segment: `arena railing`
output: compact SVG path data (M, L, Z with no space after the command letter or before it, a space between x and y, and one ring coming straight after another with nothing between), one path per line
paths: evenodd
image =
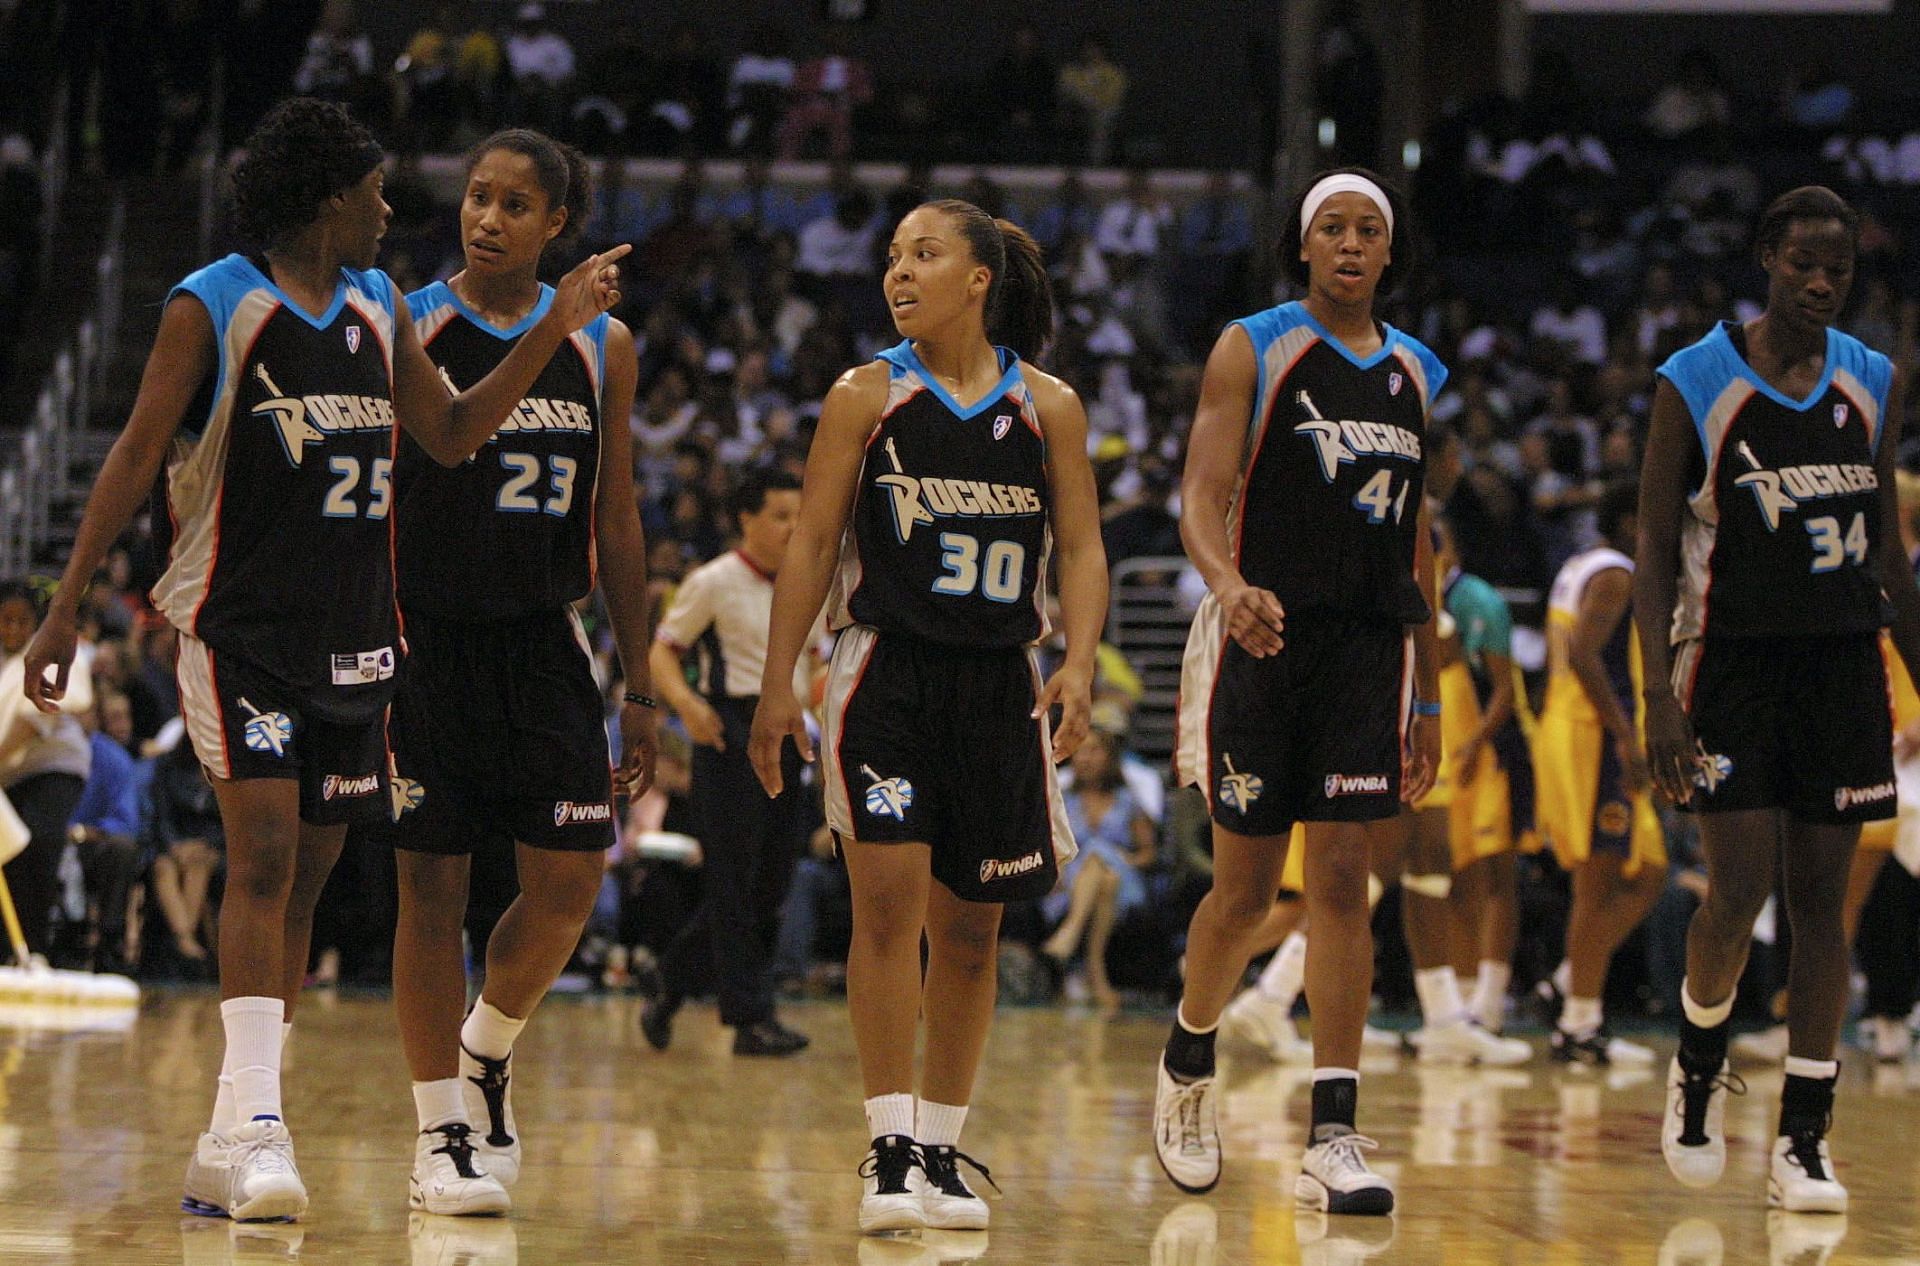
M1121 652L1141 679L1143 693L1132 713L1129 744L1142 757L1161 764L1170 759L1176 745L1178 700L1182 659L1193 612L1181 589L1180 578L1190 565L1183 556L1130 558L1116 565L1110 571L1110 607L1106 639Z
M11 460L0 471L0 577L19 577L32 567L39 551L51 540L55 505L65 506L79 491L72 477L76 432L85 429L119 330L123 283L123 235L126 211L124 197L116 197L111 207L106 241L95 267L95 291L92 310L58 352L39 392L27 427Z

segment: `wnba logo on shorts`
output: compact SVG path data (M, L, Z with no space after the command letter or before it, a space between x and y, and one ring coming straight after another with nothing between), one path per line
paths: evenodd
M1843 812L1851 807L1894 798L1897 793L1896 785L1893 781L1862 788L1838 788L1834 794L1835 811Z
M582 802L563 801L555 803L554 812L554 823L556 827L577 824L608 823L612 821L611 806L608 802Z
M377 773L370 773L363 776L352 777L330 774L324 777L322 785L323 800L360 797L373 794L379 787L379 777Z
M1030 873L1041 868L1044 863L1044 854L1036 851L1014 859L986 859L980 865L980 882L984 884Z
M1328 774L1324 783L1324 796L1329 799L1352 794L1381 794L1390 791L1389 778L1384 775L1367 775L1363 776L1336 774Z

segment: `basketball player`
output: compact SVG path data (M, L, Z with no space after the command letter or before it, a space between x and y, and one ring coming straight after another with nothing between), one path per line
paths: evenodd
M26 658L26 691L43 712L57 707L74 654L77 607L107 551L165 467L169 534L168 564L151 597L180 633L179 670L185 727L214 784L227 837L227 871L219 955L226 1052L212 1121L188 1166L184 1206L193 1212L252 1219L297 1217L308 1204L281 1113L280 1057L286 1019L305 972L314 906L351 822L374 822L390 815L384 716L401 650L391 568L389 515L395 420L443 465L462 462L491 437L565 338L619 300L613 263L628 247L591 258L566 277L546 314L496 372L454 397L445 389L388 277L372 267L390 212L381 195L381 150L340 106L296 98L271 110L250 139L234 177L239 226L257 252L232 255L188 277L170 295L132 414L97 477L62 583Z
M812 757L792 679L796 659L832 581L831 624L838 632L825 696L823 777L828 818L847 858L854 908L847 986L872 1141L859 1220L863 1233L916 1228L985 1229L989 1209L958 1173L958 1145L993 1010L1001 903L1044 896L1075 848L1053 768L1087 735L1094 664L1108 584L1082 406L1071 388L1032 365L1052 334L1052 298L1038 247L1024 230L958 200L924 203L899 222L888 249L884 292L903 342L841 377L829 393L807 466L800 517L776 585L767 661L751 739L754 764L770 795L782 790L781 745L790 734L804 756ZM1056 543L1066 650L1062 666L1042 684L1031 646L1046 635L1046 578ZM924 1001L927 1049L915 1100L913 1051ZM1054 704L1063 707L1057 734L1047 720ZM923 929L929 949L923 986L920 949Z
M1613 954L1653 908L1667 884L1667 858L1661 826L1652 801L1637 706L1642 662L1627 615L1634 563L1621 549L1635 540L1636 486L1628 483L1609 486L1597 507L1602 546L1574 556L1562 567L1550 592L1548 626L1550 674L1538 737L1542 819L1561 864L1572 876L1572 903L1565 934L1564 998L1551 1040L1555 1060L1589 1066L1652 1063L1652 1050L1611 1036L1604 1024L1603 989Z
M399 819L375 833L396 847L399 899L392 979L418 1119L410 1206L440 1215L506 1212L522 1148L510 1097L512 1043L573 952L598 894L614 829L604 713L585 634L572 607L601 583L626 676L619 783L627 794L644 794L656 746L648 682L645 548L633 488L629 416L638 370L632 335L621 322L601 314L554 349L524 398L472 460L444 468L410 435L400 438L394 479L398 592L409 644L390 716ZM539 133L515 128L488 137L470 154L459 220L465 268L407 297L408 310L427 354L452 390L478 383L527 339L557 298L536 276L543 254L579 229L589 204L589 173L579 154ZM464 925L472 848L497 830L512 835L520 890L489 937L482 993L465 1019Z
M1780 196L1763 214L1754 237L1769 286L1766 310L1748 324L1724 323L1661 366L1642 487L1634 610L1647 671L1646 730L1652 776L1666 794L1699 812L1710 890L1690 924L1680 1049L1671 1066L1662 1146L1673 1174L1691 1187L1713 1184L1725 1168L1724 1099L1744 1087L1725 1070L1728 1019L1756 915L1773 888L1776 857L1784 868L1787 913L1792 922L1788 1061L1768 1187L1769 1203L1796 1212L1844 1211L1848 1194L1833 1173L1826 1138L1838 1068L1835 1053L1850 983L1841 907L1860 825L1895 813L1887 682L1875 637L1885 624L1910 672L1920 666L1920 591L1899 549L1894 477L1902 394L1889 360L1832 327L1852 283L1859 218L1832 190L1809 185Z
M1214 1030L1279 888L1291 827L1305 823L1305 898L1311 925L1305 970L1315 1058L1311 1139L1295 1189L1301 1206L1326 1212L1388 1214L1394 1191L1363 1159L1373 1142L1356 1133L1357 1067L1372 976L1368 824L1389 819L1431 787L1440 754L1432 620L1433 573L1422 490L1425 415L1447 372L1424 346L1373 317L1374 301L1409 239L1403 207L1368 172L1348 168L1318 177L1296 202L1284 249L1308 297L1230 324L1208 357L1183 486L1182 539L1209 588L1187 643L1177 773L1206 789L1214 817L1214 885L1190 925L1185 990L1158 1073L1154 1137L1161 1165L1183 1191L1209 1191L1221 1173L1214 1073ZM1408 627L1414 632L1412 734L1407 734Z

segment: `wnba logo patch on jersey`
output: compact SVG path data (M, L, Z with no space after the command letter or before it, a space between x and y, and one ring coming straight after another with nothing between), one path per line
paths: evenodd
M1404 375L1396 371L1389 374L1388 382L1390 395L1397 397L1400 393L1405 381Z
M1002 440L1010 430L1013 420L1011 415L1002 414L995 417L992 434L995 440Z
M379 788L379 777L377 773L371 773L354 777L332 774L324 776L322 786L322 796L325 801L337 798L355 798L374 794Z
M361 326L351 325L345 329L345 340L350 354L356 354L360 345L362 335Z
M1015 877L1030 873L1041 868L1045 861L1044 854L1036 851L1014 859L986 859L981 863L979 877L982 884Z
M554 823L557 828L569 825L607 823L612 821L611 805L607 802L582 802L562 801L556 803L554 809Z
M1832 415L1836 429L1844 428L1849 416L1849 406L1845 403L1837 403L1833 406Z
M1382 794L1390 791L1390 781L1386 775L1362 775L1328 774L1324 782L1324 796L1329 799L1356 794Z

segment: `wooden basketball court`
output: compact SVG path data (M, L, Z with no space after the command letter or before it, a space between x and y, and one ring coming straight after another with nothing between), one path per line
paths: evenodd
M510 1219L410 1217L406 1199L414 1115L389 1007L384 998L313 993L302 1000L288 1057L287 1110L313 1207L298 1225L241 1226L184 1216L176 1208L187 1150L205 1120L222 1037L215 997L199 991L154 995L121 1026L76 1031L0 1010L0 1262L207 1265L283 1261L421 1266L565 1266L572 1263L846 1263L915 1266L974 1261L1033 1264L1445 1263L1454 1266L1920 1263L1920 1064L1888 1069L1849 1057L1833 1140L1854 1206L1846 1218L1768 1214L1764 1172L1781 1075L1746 1068L1751 1094L1732 1103L1729 1177L1712 1192L1682 1190L1667 1175L1658 1150L1659 1077L1654 1071L1593 1075L1537 1061L1517 1071L1434 1070L1391 1056L1364 1069L1362 1127L1382 1143L1376 1164L1399 1182L1401 1213L1393 1221L1296 1217L1290 1192L1302 1141L1307 1072L1224 1046L1226 1177L1208 1199L1184 1199L1160 1173L1150 1148L1153 1066L1165 1021L1046 1010L1001 1012L964 1148L989 1164L1002 1187L991 1231L865 1241L854 1230L864 1140L850 1030L840 1005L794 1005L788 1019L814 1037L813 1049L790 1061L735 1060L710 1008L688 1008L664 1056L639 1041L632 1000L553 998L518 1047L515 1094L527 1155Z

